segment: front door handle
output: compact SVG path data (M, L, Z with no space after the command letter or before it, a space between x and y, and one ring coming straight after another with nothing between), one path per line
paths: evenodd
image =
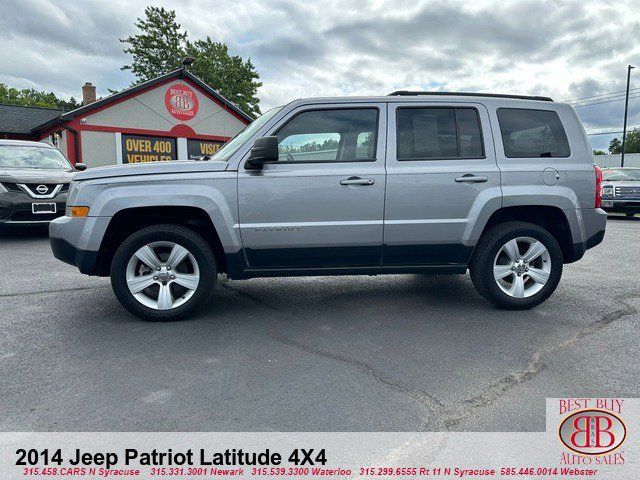
M488 181L488 177L486 176L479 176L472 174L466 174L459 177L456 177L455 180L456 183L483 183Z
M346 179L344 179L340 181L340 185L349 186L355 185L368 186L372 185L376 182L375 181L374 179L365 179L358 177L353 176Z

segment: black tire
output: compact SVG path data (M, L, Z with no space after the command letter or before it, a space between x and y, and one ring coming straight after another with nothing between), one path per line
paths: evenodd
M125 309L135 316L147 321L170 321L181 320L193 314L207 303L211 297L217 278L217 267L215 257L208 243L197 233L185 227L168 224L162 224L148 227L140 230L128 237L118 248L112 261L110 274L112 287L116 296ZM126 279L127 264L137 250L150 243L164 241L172 242L182 246L190 252L197 262L200 277L199 282L192 296L183 304L168 310L158 310L144 305L136 299L129 289Z
M532 308L544 302L555 290L561 278L563 263L562 253L557 241L548 231L534 224L523 222L507 222L493 227L483 234L476 247L469 268L472 281L476 289L482 296L501 308L513 310L523 310ZM493 270L494 262L499 251L508 241L518 237L531 237L541 242L546 248L549 253L551 267L548 279L540 291L528 297L522 298L514 298L503 291L494 278Z
M626 213L624 214L628 217L635 217L635 214L633 213Z

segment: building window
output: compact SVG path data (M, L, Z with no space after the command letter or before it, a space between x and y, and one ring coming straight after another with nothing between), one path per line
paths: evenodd
M187 142L187 160L198 160L205 156L212 157L224 144L224 142L218 141L199 140L189 139Z
M177 159L176 146L176 139L171 137L162 137L135 135L122 134L122 143L123 163L140 163L175 160Z

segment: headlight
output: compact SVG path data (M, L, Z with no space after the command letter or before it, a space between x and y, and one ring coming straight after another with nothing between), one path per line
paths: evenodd
M1 182L0 185L0 193L3 193L8 192L8 191Z

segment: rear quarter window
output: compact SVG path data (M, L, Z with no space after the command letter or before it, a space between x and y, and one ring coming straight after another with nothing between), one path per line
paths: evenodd
M505 157L511 158L570 157L570 148L564 128L558 115L555 111L527 109L499 108L497 112L504 148Z

